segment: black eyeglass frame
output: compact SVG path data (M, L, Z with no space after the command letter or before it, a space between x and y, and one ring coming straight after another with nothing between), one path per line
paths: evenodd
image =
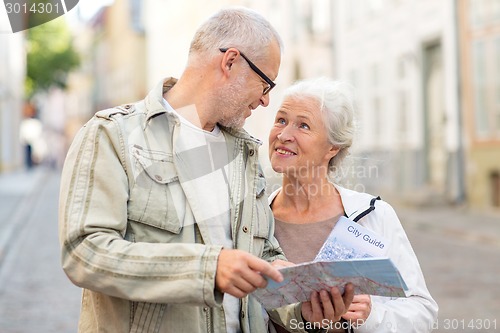
M245 60L253 71L261 77L268 85L263 91L263 95L266 95L277 85L266 75L251 61L240 51L238 50L240 54ZM229 48L220 48L219 50L223 53L227 52Z

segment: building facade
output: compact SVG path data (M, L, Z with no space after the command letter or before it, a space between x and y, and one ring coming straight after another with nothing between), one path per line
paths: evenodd
M460 38L460 62L462 82L461 87L461 96L464 131L464 138L466 149L466 176L467 198L471 205L482 209L489 208L500 209L500 1L494 0L459 0L457 4Z
M462 129L459 115L457 40L456 30L455 2L451 0L434 1L430 0L415 1L405 0L338 0L334 9L335 61L339 77L352 83L357 91L359 110L359 129L352 160L354 167L346 172L364 189L414 203L433 204L448 202L460 202L464 200L464 184L462 150Z
M137 0L115 0L111 6L105 7L91 20L90 25L93 35L93 39L89 55L92 74L94 81L92 96L95 111L106 108L142 99L147 92L146 81L146 60L145 35L143 21L143 13L144 2Z
M23 166L23 151L21 146L19 130L22 118L24 95L24 82L26 70L26 56L24 38L23 33L0 33L0 75L0 172L15 170ZM10 26L6 27L0 27L0 32L7 31ZM8 24L8 20L1 20L0 24Z
M92 17L87 20L75 13L76 17L72 22L73 44L81 56L81 63L79 68L68 75L68 88L65 92L64 103L64 134L66 140L65 149L67 149L77 131L99 110L143 99L147 91L146 80L146 63L145 35L143 21L143 2L136 0L116 0L108 5L100 8Z

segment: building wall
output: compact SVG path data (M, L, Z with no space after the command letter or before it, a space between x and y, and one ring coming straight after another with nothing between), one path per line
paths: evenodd
M63 125L58 127L57 135L63 138L62 153L56 155L63 156L79 129L99 110L143 99L147 91L146 82L146 58L145 39L143 23L143 3L138 0L114 0L110 5L101 7L91 18L86 18L76 15L70 22L73 35L73 43L81 58L81 63L79 68L68 74L68 86L63 96L58 96L58 92L51 91L49 98L46 102L46 109L54 109L51 104L62 105L64 112L58 115ZM60 158L56 158L56 163L61 164Z
M407 200L428 202L453 201L458 198L457 186L462 180L456 169L454 156L459 148L459 131L458 114L456 41L453 2L448 0L438 1L380 0L376 1L338 0L334 9L335 35L335 64L339 77L352 83L357 91L359 110L359 132L354 145L352 161L355 165L377 165L379 177L359 180L371 190Z
M96 88L94 92L94 98L98 109L110 107L139 100L143 98L147 91L146 82L146 48L144 32L142 25L142 3L135 0L116 0L112 5L106 9L96 27L96 37L94 53L94 71L96 78Z
M23 153L19 138L19 129L22 118L25 70L26 64L26 56L23 33L0 33L0 75L0 172L16 169L21 167L23 162ZM0 26L0 31L7 31L9 27L4 27ZM1 20L0 25L8 24L8 20L5 21Z
M500 208L500 148L497 146L481 146L469 151L467 157L469 161L468 166L467 182L469 203L472 207L480 209L489 209L493 208L497 210Z
M460 0L458 4L460 28L461 62L463 83L462 88L463 121L465 129L466 155L466 181L468 200L471 206L483 209L488 208L500 209L500 44L500 2L493 0L480 1Z

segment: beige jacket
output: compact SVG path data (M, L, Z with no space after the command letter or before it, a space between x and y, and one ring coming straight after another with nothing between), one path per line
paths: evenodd
M81 129L71 146L63 170L60 197L60 236L63 269L72 282L83 289L82 304L79 332L225 332L224 311L221 305L223 295L214 289L217 259L222 246L210 243L208 225L196 219L197 212L204 209L203 198L199 198L193 189L185 185L196 170L195 166L187 165L182 155L176 153L176 137L179 121L175 113L167 111L162 104L163 93L176 83L175 79L167 79L150 92L143 101L99 112ZM231 197L230 213L234 247L251 253L268 261L284 258L274 235L274 223L265 192L265 180L259 167L257 153L260 142L241 130L222 129L227 143L227 151L235 171L229 180ZM261 305L249 297L242 299L240 313L242 332L266 332Z

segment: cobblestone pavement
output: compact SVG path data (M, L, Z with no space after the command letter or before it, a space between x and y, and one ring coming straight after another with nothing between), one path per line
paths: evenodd
M57 237L57 208L59 181L58 172L46 169L40 169L27 173L0 175L0 333L31 333L76 332L80 300L80 290L71 284L60 268L59 244ZM395 206L421 264L429 289L441 308L435 332L500 332L500 240L500 215L473 213L464 209L456 209L448 207L416 208Z

